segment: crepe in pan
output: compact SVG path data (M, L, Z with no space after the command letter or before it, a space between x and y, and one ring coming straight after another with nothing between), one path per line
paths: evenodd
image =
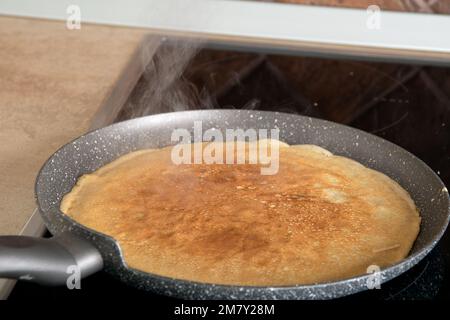
M289 146L281 143L279 151L279 172L274 175L261 175L259 165L249 164L232 165L216 164L174 164L171 160L171 147L133 152L118 159L94 172L81 177L71 192L64 196L60 210L83 225L113 237L117 240L123 252L126 263L132 268L168 277L217 284L266 286L305 284L328 282L365 274L370 265L385 267L400 261L407 256L419 232L420 218L413 200L401 186L385 175L342 156L337 156L318 146L306 145Z

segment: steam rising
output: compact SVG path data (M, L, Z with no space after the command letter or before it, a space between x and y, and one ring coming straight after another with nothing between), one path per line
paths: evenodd
M209 95L206 90L199 91L195 85L182 76L183 72L189 63L201 49L202 42L184 41L175 41L171 40L170 43L163 41L155 53L148 47L143 49L143 59L149 61L143 73L144 81L139 82L135 90L139 90L139 94L132 95L124 109L131 114L126 114L127 118L131 118L164 112L190 110L195 109L210 109L217 105L214 98ZM149 54L153 54L153 57L144 56ZM154 45L154 43L149 43L148 46Z

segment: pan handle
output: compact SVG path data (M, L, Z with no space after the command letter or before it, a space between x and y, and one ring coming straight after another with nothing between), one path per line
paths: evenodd
M92 244L87 241L68 233L64 233L48 239L22 236L0 236L0 278L8 278L34 282L46 285L69 285L69 281L74 281L77 277L80 279L88 276L102 269L103 267L103 261L99 252Z

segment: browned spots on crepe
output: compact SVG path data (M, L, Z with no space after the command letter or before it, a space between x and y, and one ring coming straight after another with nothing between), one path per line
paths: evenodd
M282 285L305 284L337 280L365 273L368 266L374 264L382 267L398 262L407 255L419 231L420 217L410 196L393 180L350 159L332 155L325 150L314 146L281 146L279 172L274 175L261 175L259 165L246 164L238 165L174 165L170 158L171 148L135 152L119 159L91 174L83 176L63 201L61 210L82 224L118 239L128 265L140 270L165 276L209 283L243 285Z

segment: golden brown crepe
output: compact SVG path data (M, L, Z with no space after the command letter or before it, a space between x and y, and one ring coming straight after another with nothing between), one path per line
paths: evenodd
M370 264L385 267L400 261L407 256L419 232L420 216L409 194L389 177L347 158L333 155L320 147L308 145L289 146L281 143L279 158L279 172L274 175L261 175L260 165L188 164L175 165L171 160L171 147L133 152L120 158L92 173L81 177L72 191L63 198L61 210L83 225L113 237L120 243L126 263L131 267L147 272L165 276L208 283L242 285L288 285L327 282L365 274Z

